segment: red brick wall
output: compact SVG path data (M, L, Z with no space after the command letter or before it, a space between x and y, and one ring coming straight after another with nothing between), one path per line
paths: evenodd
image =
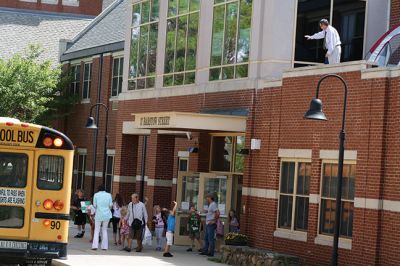
M400 23L400 0L392 0L391 3L391 12L390 23L391 27Z
M68 6L62 4L62 0L58 0L58 4L46 4L42 3L38 0L37 3L24 2L17 0L2 0L0 3L0 7L14 8L23 9L38 10L43 11L63 13L72 13L86 15L96 16L101 13L102 9L102 0L79 0L79 6Z
M131 113L171 111L200 112L205 110L220 109L244 108L249 110L246 135L247 147L251 138L261 139L261 150L252 151L245 159L244 187L279 190L280 160L278 156L278 148L297 149L312 149L312 174L310 182L310 194L320 194L322 161L319 157L320 149L337 150L343 100L342 84L332 78L323 83L320 96L324 103L324 110L329 120L325 122L308 121L303 119L304 112L308 109L310 100L315 94L315 87L320 76L307 76L294 78L284 78L282 87L202 94L186 96L123 101L118 103L118 110L111 120L111 127L114 131L110 143L115 143L116 153L116 170L119 175L134 176L140 174L142 137L122 135L122 122L133 120ZM398 181L400 156L398 152L400 145L398 134L400 130L399 120L400 98L398 94L399 78L362 80L360 72L350 72L341 74L349 84L348 107L346 125L346 150L357 150L356 197L391 200L400 200L400 185ZM328 265L331 254L331 247L315 244L314 240L318 233L319 204L311 203L309 210L308 238L306 243L274 237L273 234L276 229L278 200L270 199L243 196L242 201L245 211L241 215L241 229L250 236L250 245L301 256L308 265ZM352 250L339 249L340 265L395 265L400 259L400 255L395 250L400 237L398 231L400 220L400 213L358 208L354 210ZM207 132L195 133L193 140L177 139L171 136L158 135L153 131L149 137L146 165L146 175L150 178L166 179L170 180L177 175L177 152L198 145L199 153L190 155L190 171L208 171L210 146L210 137ZM78 105L75 112L68 120L68 133L78 145L92 150L91 135L81 128L86 118L81 114L89 112L86 105ZM156 187L145 185L145 195L149 198L148 209L150 213L154 204L159 204L166 207L175 194L176 187ZM139 193L139 183L127 186L119 184L119 189L126 189L126 195L135 190ZM110 74L109 70L104 70L103 74ZM99 170L102 164L97 164Z

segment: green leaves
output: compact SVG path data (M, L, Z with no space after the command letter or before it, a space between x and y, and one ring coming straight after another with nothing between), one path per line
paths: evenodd
M22 121L42 124L46 124L50 123L50 119L54 118L54 104L65 93L62 93L63 89L61 77L61 69L58 67L53 67L51 61L39 61L41 50L39 46L30 46L24 54L17 54L8 60L0 60L0 116L17 118ZM53 115L49 116L50 111Z

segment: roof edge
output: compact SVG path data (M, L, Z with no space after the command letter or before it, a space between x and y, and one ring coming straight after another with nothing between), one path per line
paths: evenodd
M117 42L100 46L85 49L65 54L64 52L61 56L60 61L61 63L67 61L76 59L83 58L100 54L110 52L114 52L124 50L124 41L119 41L121 42Z

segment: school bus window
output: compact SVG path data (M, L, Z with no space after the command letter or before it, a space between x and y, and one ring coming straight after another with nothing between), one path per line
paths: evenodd
M24 225L24 215L25 211L23 207L5 206L0 206L0 228L22 228Z
M27 178L28 157L26 154L14 153L0 153L0 187L9 187L22 188L26 186Z
M37 185L39 189L46 190L61 190L63 186L64 166L64 158L60 156L43 155L39 157L38 176L38 180Z

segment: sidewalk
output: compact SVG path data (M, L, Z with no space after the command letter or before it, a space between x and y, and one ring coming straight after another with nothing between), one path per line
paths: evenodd
M145 247L141 253L121 251L120 252L121 246L114 246L112 238L112 229L107 230L110 238L109 251L104 251L100 250L94 251L91 250L90 237L90 231L86 233L84 238L80 239L72 238L78 231L73 227L71 225L69 235L68 256L68 260L53 260L53 266L96 266L109 265L118 266L116 265L131 266L147 265L156 266L165 266L178 265L182 266L193 265L200 266L213 265L211 266L221 265L207 260L207 257L201 256L196 252L186 252L187 247L179 246L173 246L171 252L175 256L172 258L165 258L162 256L162 252L155 251L155 247Z

